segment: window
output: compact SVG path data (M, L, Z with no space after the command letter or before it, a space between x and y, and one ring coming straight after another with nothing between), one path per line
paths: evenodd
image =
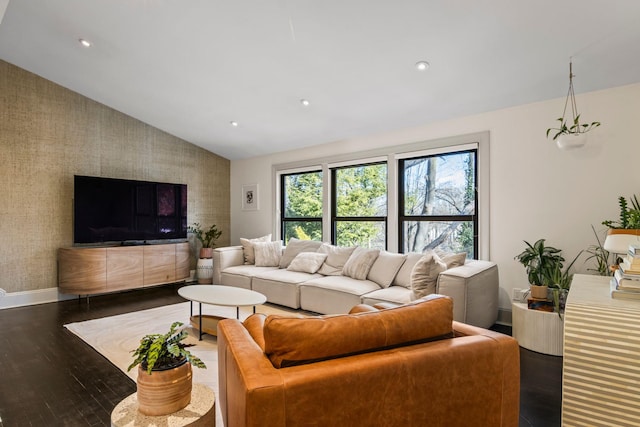
M371 248L386 249L387 235L387 163L348 166L332 169L332 241L339 246L352 246L356 245Z
M322 191L323 185L321 171L310 172L281 175L282 203L281 209L282 215L281 222L282 238L285 245L293 237L303 240L322 240L322 210L323 204Z
M467 252L468 258L475 258L478 250L477 193L477 183L476 163L477 149L458 152L437 154L400 160L398 165L399 175L399 249L403 252L423 252L437 247L446 251Z
M466 252L469 259L490 259L489 248L489 131L384 147L353 153L341 153L325 157L274 165L274 183L278 184L275 191L279 210L274 233L286 242L292 237L320 240L342 246L356 245L406 253L438 248L445 251Z

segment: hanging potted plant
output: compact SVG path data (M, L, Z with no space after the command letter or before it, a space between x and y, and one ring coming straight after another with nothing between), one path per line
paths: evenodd
M138 348L133 350L134 360L128 368L128 371L138 365L137 386L137 398L140 412L146 415L154 416L165 415L178 411L188 405L191 399L192 379L192 372L191 365L201 368L206 368L204 362L187 350L193 344L185 344L181 342L188 336L187 331L181 327L182 322L174 322L166 334L150 334L143 337Z
M562 269L563 263L565 260L560 254L561 250L556 248L545 245L545 239L540 239L532 245L525 240L527 246L525 250L514 258L525 267L530 287L531 297L537 299L547 299L547 294L548 288L551 283L552 272L558 268Z
M546 133L547 139L553 130L552 140L555 140L557 145L561 149L569 149L581 147L586 144L586 133L602 124L596 121L589 123L580 123L580 115L577 110L577 106L574 93L573 82L572 64L570 61L569 88L562 117L556 120L560 122L559 127L547 129ZM571 102L571 116L567 118L567 105Z

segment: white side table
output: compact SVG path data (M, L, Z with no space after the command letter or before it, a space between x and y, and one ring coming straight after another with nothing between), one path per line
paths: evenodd
M558 313L527 309L527 303L512 302L512 335L518 342L521 347L537 352L549 355L558 356L563 356L563 339L564 323L559 317Z

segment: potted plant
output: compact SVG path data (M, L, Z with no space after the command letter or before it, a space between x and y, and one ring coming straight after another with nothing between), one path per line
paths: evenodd
M603 246L609 253L622 254L626 254L630 243L640 243L640 203L636 195L633 195L631 199L631 208L625 196L618 197L619 212L619 216L618 220L604 220L601 225L608 227L608 233ZM612 269L615 269L622 260L620 257L615 257L615 263Z
M578 114L573 119L571 126L569 126L567 120L564 116L557 119L560 122L559 127L547 129L546 133L547 139L552 131L555 131L551 140L555 140L559 148L563 149L576 148L583 146L586 142L586 133L591 130L601 125L601 123L596 121L589 123L591 124L580 123L580 115Z
M570 60L569 69L570 67L569 78L569 88L562 117L556 120L560 122L559 127L547 129L546 133L547 139L551 132L555 131L552 139L556 141L557 146L561 149L569 149L581 147L586 143L586 134L591 130L601 125L601 123L596 121L590 123L580 123L580 114L578 113L573 84L572 62ZM571 116L567 116L567 107L569 104L571 108Z
M138 365L137 388L137 398L140 412L146 415L155 416L169 414L180 410L188 405L191 399L192 373L191 365L201 368L206 368L204 362L187 350L192 344L181 343L188 335L181 322L174 322L166 334L149 334L141 338L139 347L133 351L134 361L129 365L128 371Z
M545 239L540 239L532 245L526 241L524 241L527 246L525 250L515 257L526 269L528 280L530 284L530 290L532 298L541 299L546 299L548 287L551 283L552 272L558 268L562 269L563 263L565 260L560 254L561 250L550 246L545 246Z
M554 305L554 310L562 320L562 313L568 292L570 288L573 277L573 275L570 271L574 264L582 253L584 251L580 251L576 257L571 262L566 269L562 270L562 263L555 263L552 269L547 272L549 276L548 281L551 292Z
M200 258L212 258L212 249L214 248L216 240L222 235L222 231L218 230L216 225L214 223L208 230L204 230L199 223L195 223L188 227L188 232L193 233L197 240L201 242L202 246L200 250Z

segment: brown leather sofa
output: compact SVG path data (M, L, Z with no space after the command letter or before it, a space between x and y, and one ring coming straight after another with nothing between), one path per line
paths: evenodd
M403 426L504 426L518 426L520 381L518 343L510 336L452 321L452 298L440 295L433 295L400 307L379 309L359 304L347 315L306 317L253 315L243 323L233 319L226 319L218 323L219 403L226 427L255 426Z

